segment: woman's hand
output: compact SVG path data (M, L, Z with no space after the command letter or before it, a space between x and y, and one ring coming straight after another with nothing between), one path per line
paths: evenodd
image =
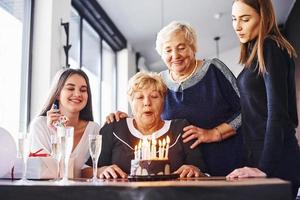
M184 127L183 132L184 130L184 134L182 135L183 139L184 144L185 143L195 139L196 140L191 146L192 149L202 143L208 143L215 142L220 140L220 136L216 129L204 129L197 127L193 125L189 125L189 126Z
M118 178L118 177L125 178L127 177L127 174L120 168L118 166L114 164L115 165L105 166L100 168L99 171L99 177L103 179Z
M111 113L106 117L106 121L108 124L114 122L116 119L117 123L120 119L124 118L127 118L128 116L128 114L127 113L120 111L115 112L117 113Z
M180 178L188 177L186 178L195 177L205 176L200 170L200 169L195 166L191 165L183 165L178 169L173 173L175 173L180 174Z
M57 122L61 116L63 116L58 109L54 109L54 104L51 109L48 111L47 112L47 125L50 129L55 130L56 130L56 127L54 126L55 122Z
M258 177L266 177L266 174L262 171L257 168L245 167L241 168L236 169L232 172L226 176L226 179L230 180L236 178L241 178Z

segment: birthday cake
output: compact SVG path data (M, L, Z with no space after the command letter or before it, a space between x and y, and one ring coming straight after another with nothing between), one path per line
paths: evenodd
M160 140L158 142L158 147L156 140L152 139L152 141L145 140L141 141L138 145L135 146L134 153L134 158L131 162L130 176L127 178L131 181L147 181L162 180L166 180L178 178L178 174L171 174L170 161L168 158L168 156L170 139L167 135L166 139Z
M158 159L154 159L152 160L131 160L131 171L130 175L133 176L145 176L164 175L169 175L170 173L170 161L167 159L160 160Z

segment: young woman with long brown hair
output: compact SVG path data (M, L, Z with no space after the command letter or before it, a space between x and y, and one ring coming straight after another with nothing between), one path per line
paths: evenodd
M51 135L56 135L56 129L55 124L59 121L60 117L67 117L66 126L74 126L74 143L71 156L74 160L74 177L77 178L81 177L81 169L87 167L85 164L89 157L89 153L88 134L98 134L100 130L100 126L95 122L93 121L92 102L92 96L88 77L85 72L80 69L65 68L58 71L52 83L52 86L49 92L48 97L42 110L38 116L31 121L30 129L32 140L31 150L34 152L42 149L44 153L50 154L52 150L51 143ZM58 108L54 109L55 101L57 104Z
M276 23L275 15L271 0L234 0L232 8L232 16L233 26L240 41L241 46L240 57L240 63L245 66L238 78L238 85L241 97L240 97L242 112L242 129L247 149L247 153L248 167L240 168L235 170L227 176L227 178L256 177L278 177L292 182L294 196L300 185L300 153L299 148L295 134L295 129L298 125L298 121L296 103L295 78L295 65L293 59L296 54L294 49L288 41L282 36Z

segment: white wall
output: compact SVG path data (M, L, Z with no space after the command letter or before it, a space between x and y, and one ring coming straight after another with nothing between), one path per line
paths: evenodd
M35 1L34 16L33 39L32 73L31 102L31 120L37 115L44 103L53 77L58 70L65 65L65 58L63 48L64 43L65 45L65 35L64 28L60 25L62 18L64 22L68 22L70 18L71 6L71 0L39 0Z
M239 46L237 47L224 52L220 53L219 58L220 56L220 60L226 64L236 77L238 76L238 75L241 71L243 67L239 64L238 65L239 56L239 52L240 48Z

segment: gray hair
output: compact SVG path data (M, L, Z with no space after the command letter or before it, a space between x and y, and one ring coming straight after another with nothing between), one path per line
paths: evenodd
M173 21L164 27L158 32L156 40L156 50L160 56L162 53L162 47L165 42L171 37L171 35L177 32L183 32L185 35L185 37L193 51L196 52L197 50L197 36L196 32L193 27L189 24L184 22L174 21Z

